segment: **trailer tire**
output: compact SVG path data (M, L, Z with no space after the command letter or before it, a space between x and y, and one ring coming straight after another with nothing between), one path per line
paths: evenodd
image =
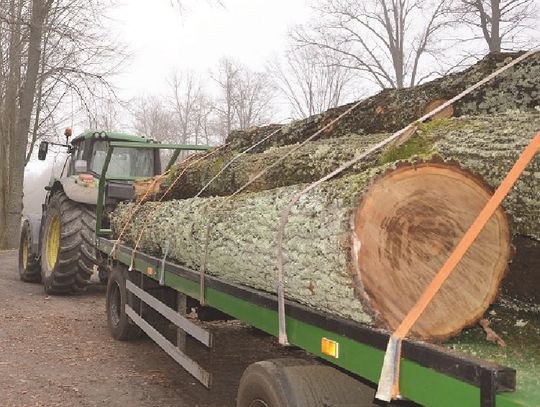
M237 407L322 407L326 406L375 407L374 400L374 389L366 385L334 368L300 359L275 359L252 364L245 371L240 382L237 400Z
M94 244L95 224L95 207L79 203L69 199L63 191L56 191L49 200L42 229L41 260L41 270L45 293L50 294L65 294L79 292L86 288L90 280L96 260L96 252Z
M293 407L290 401L290 391L283 367L278 365L272 360L267 361L262 361L251 364L244 372L240 381L237 398L237 407Z
M41 271L39 261L35 255L31 252L32 242L32 236L29 222L26 220L22 222L18 258L18 270L20 279L25 282L30 282L39 283L41 280Z
M125 307L128 302L127 289L126 291L127 270L121 267L114 267L109 275L106 297L106 306L108 327L111 335L115 340L125 341L136 338L140 335L140 329L130 320L125 311Z

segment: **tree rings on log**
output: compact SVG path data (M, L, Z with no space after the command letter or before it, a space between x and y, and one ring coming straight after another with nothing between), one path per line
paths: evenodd
M413 166L402 166L375 180L364 194L360 205L353 216L352 269L357 281L357 293L384 322L388 328L395 329L420 297L490 198L491 192L475 177L457 166L438 163L424 163ZM511 256L509 226L503 210L499 208L473 244L412 329L411 335L425 339L444 340L477 321L494 300Z

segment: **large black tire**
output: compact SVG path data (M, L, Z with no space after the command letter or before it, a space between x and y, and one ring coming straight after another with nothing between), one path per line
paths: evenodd
M109 330L112 337L117 340L126 341L138 337L142 331L132 322L126 314L125 309L128 297L126 288L127 270L120 266L115 266L109 275L107 287L106 304L107 318Z
M95 227L96 219L94 206L78 203L71 200L61 190L53 194L49 200L42 229L41 248L41 267L42 279L46 293L51 294L64 294L80 292L86 288L90 280L96 260L95 237Z
M257 362L249 366L245 371L240 382L237 399L237 407L323 407L328 406L353 407L376 407L373 401L375 391L370 387L331 367L312 363L299 359L276 359L265 361Z
M32 242L32 234L28 220L24 220L22 224L18 257L18 269L20 280L27 282L41 282L41 271L39 261L35 255L31 252Z

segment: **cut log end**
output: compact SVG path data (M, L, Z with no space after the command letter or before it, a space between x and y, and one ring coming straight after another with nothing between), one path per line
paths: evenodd
M363 196L362 201L353 218L353 254L351 267L359 284L357 291L363 303L368 303L376 315L385 322L386 328L395 329L420 297L437 272L448 258L492 194L476 177L454 165L438 163L423 163L415 166L405 166L392 171L372 184ZM413 327L410 335L427 340L444 340L480 319L488 307L495 299L511 255L509 225L503 210L499 208Z
M135 199L137 202L141 202L155 199L161 190L162 183L165 178L165 175L159 175L152 178L148 178L137 180L133 183Z

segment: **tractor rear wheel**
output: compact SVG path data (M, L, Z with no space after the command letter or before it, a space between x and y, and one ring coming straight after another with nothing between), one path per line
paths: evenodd
M71 201L61 190L53 194L49 201L42 230L41 259L42 279L46 293L51 294L65 294L79 292L85 289L89 282L96 260L96 253L94 244L95 222L95 207Z
M41 273L39 261L31 251L31 243L32 236L29 222L26 220L22 222L18 259L18 266L19 276L22 281L29 282L41 282Z

